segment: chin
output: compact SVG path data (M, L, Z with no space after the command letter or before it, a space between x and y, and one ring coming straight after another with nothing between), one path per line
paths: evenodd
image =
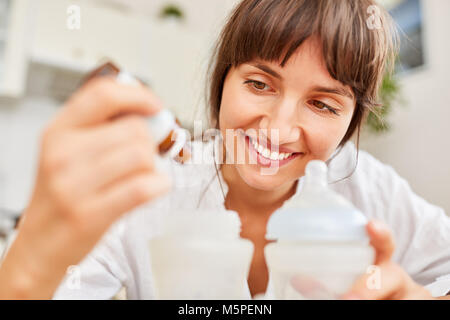
M251 168L247 165L242 166L238 166L237 169L238 173L246 184L255 189L267 191L271 191L276 189L282 186L288 180L282 178L278 173L271 175L262 175L259 167Z

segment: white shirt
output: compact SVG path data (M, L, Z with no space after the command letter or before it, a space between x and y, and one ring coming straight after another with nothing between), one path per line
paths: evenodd
M80 264L77 269L71 269L55 294L54 299L110 299L124 286L127 290L128 299L154 299L148 241L161 232L161 216L167 214L181 214L187 210L197 208L210 210L211 214L224 209L224 196L229 191L220 170L216 171L213 161L213 143L194 144L194 153L198 156L201 152L208 163L179 165L172 162L164 164L166 170L170 170L174 183L174 189L169 194L133 211L114 224L102 240ZM353 143L349 142L328 162L329 173L330 187L350 201L370 219L377 219L385 222L392 230L396 246L393 258L416 282L428 288L433 296L441 296L450 291L450 218L444 214L444 210L425 201L413 192L407 182L398 175L390 166L383 164L364 151L360 151L356 168L351 176L338 182L334 182L343 178L351 173L356 163L356 149ZM300 195L302 178L301 177L297 189L292 199ZM266 297L271 297L271 281L269 281ZM247 285L246 298L251 298Z

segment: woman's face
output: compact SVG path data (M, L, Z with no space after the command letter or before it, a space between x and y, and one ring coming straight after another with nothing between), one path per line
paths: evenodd
M326 68L319 43L311 38L302 44L282 69L279 64L265 61L252 61L231 69L225 79L219 117L219 126L223 136L228 157L227 161L232 161L240 177L251 187L263 190L272 190L294 181L303 175L307 163L312 159L328 160L343 138L349 126L355 107L355 101L352 90L330 76Z

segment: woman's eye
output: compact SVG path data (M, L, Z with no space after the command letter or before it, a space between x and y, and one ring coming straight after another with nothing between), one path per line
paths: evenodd
M331 107L326 104L322 102L317 100L313 100L312 103L320 112L324 112L331 113L335 115L339 115L336 109Z
M251 84L252 87L258 91L267 91L269 88L270 90L269 86L262 82L254 80L247 80L249 81L245 81L244 84Z

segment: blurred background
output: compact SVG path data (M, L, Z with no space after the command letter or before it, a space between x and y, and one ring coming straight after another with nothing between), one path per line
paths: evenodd
M102 61L111 60L145 80L178 117L186 128L192 128L194 119L203 119L205 76L212 47L230 11L238 0L0 0L0 215L16 216L24 209L32 191L41 130L75 88L84 74ZM392 167L409 182L415 192L430 202L444 208L448 214L450 210L450 145L448 141L450 112L450 83L448 79L450 72L450 0L385 0L381 2L392 14L402 31L402 51L396 66L396 77L385 79L382 94L386 104L381 120L372 116L362 135L361 147Z

